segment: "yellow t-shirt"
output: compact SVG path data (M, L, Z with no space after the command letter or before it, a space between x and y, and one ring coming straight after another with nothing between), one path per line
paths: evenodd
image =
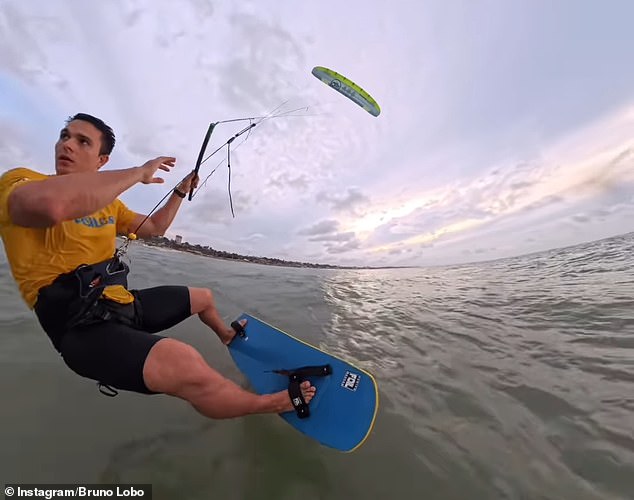
M33 228L16 225L10 219L8 209L8 198L14 188L24 182L40 181L50 177L23 167L6 171L0 178L0 233L12 274L18 285L21 294L30 309L34 307L39 289L53 282L58 275L69 272L83 264L91 264L106 260L114 255L117 234L127 234L128 228L137 214L128 209L123 202L117 199L101 210L82 218L66 221L56 226L45 228ZM104 289L104 296L116 302L129 303L134 300L132 294L120 285L114 285Z

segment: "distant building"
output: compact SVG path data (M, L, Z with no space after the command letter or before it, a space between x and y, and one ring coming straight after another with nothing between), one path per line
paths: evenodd
M181 235L177 235L176 234L175 239L176 244L181 244L182 242L182 237Z

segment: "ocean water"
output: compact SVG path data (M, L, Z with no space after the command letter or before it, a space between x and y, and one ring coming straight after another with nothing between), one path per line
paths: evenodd
M273 414L217 422L202 417L182 401L165 396L145 396L122 392L115 399L100 395L94 382L76 376L65 365L18 296L3 255L0 260L0 448L0 481L30 483L152 483L154 499L478 499L634 499L634 233L596 242L504 260L451 267L372 270L325 270L286 268L225 261L140 245L131 246L131 284L137 288L168 283L211 287L219 308L227 323L244 310L373 372L379 385L380 407L373 433L359 450L347 455L322 447L295 431ZM197 347L210 364L238 383L246 383L215 335L194 317L167 332Z

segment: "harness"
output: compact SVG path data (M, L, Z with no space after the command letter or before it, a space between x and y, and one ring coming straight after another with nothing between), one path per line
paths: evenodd
M106 320L113 318L113 312L103 307L99 307L99 300L105 288L114 285L121 285L127 289L128 284L127 279L130 270L126 263L115 257L92 265L82 264L71 273L77 279L77 311L68 321L67 327L75 326L92 317L96 319ZM127 319L123 315L121 319Z
M93 264L82 264L75 269L59 276L49 285L40 290L34 309L42 327L47 333L58 350L64 332L76 326L85 325L99 321L115 320L129 325L134 324L134 314L126 315L122 307L108 307L107 301L100 300L106 287L114 285L121 285L127 289L127 277L130 270L127 264L116 255L109 259ZM115 389L100 382L98 386L101 393L108 396L114 396L118 393ZM106 388L109 392L105 392L102 387Z

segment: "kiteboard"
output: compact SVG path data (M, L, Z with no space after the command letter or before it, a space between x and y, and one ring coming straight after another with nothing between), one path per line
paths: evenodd
M236 365L245 376L257 394L268 394L287 389L294 402L295 410L279 414L281 418L300 432L326 446L345 452L354 451L362 445L372 431L379 404L378 389L375 379L370 373L342 359L323 351L248 314L242 314L232 325L243 318L247 320L244 330L238 333L227 347ZM315 397L306 405L299 397L299 383L308 379L316 389Z

